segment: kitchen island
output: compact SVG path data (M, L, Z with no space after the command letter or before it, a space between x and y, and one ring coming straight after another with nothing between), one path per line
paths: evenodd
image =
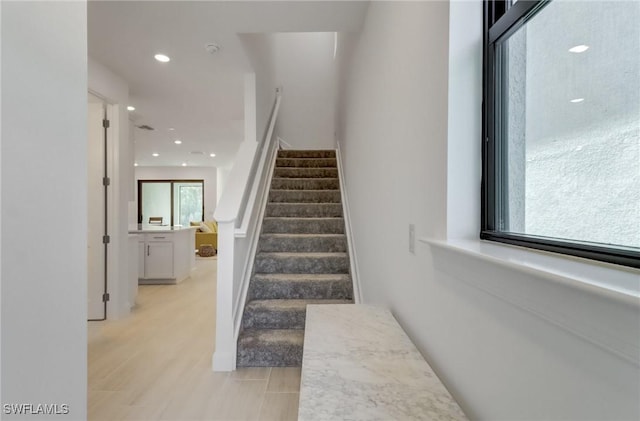
M190 272L195 266L195 252L194 248L196 227L168 226L140 224L136 229L130 229L129 234L138 234L138 284L176 284L190 276Z

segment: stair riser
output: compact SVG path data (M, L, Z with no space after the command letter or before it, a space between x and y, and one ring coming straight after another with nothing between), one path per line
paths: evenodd
M263 233L280 233L303 234L344 234L344 220L341 218L321 219L289 218L265 218L263 222Z
M327 274L348 273L349 267L349 261L347 256L334 256L312 257L305 256L297 257L288 257L284 258L269 256L256 256L255 273L296 273Z
M267 347L260 349L246 349L238 348L237 359L237 367L300 367L302 363L303 345L292 346L277 346Z
M341 198L340 191L334 190L320 190L316 191L304 190L271 190L269 193L269 202L278 203L341 203Z
M278 158L335 158L336 154L335 150L279 150L278 153Z
M292 309L272 311L262 308L254 308L246 307L243 318L243 328L248 329L304 329L305 323L306 308L298 309Z
M302 238L296 237L290 237L286 238L264 235L260 238L258 250L264 252L347 252L347 246L346 237L342 235L327 237L306 237Z
M302 179L288 178L272 178L271 189L300 190L340 190L339 182L337 179L325 178L306 178Z
M253 280L249 298L253 300L258 299L352 299L352 294L351 281L337 281L333 282L323 281L302 281L298 282L292 281L265 281Z
M274 177L295 178L338 178L338 172L337 168L306 168L284 167L279 168L275 168L274 173Z
M337 160L333 158L305 159L289 158L276 158L276 167L296 167L315 168L319 168L323 167L326 168L337 167Z
M342 206L340 203L313 204L287 203L268 203L266 210L266 217L343 217Z

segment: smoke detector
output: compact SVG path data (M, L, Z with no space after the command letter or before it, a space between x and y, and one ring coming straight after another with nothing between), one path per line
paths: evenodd
M205 46L205 49L208 53L213 54L214 54L220 51L221 50L221 46L218 44L214 43L210 43Z

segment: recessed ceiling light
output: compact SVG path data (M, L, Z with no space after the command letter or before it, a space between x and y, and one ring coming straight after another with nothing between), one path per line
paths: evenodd
M160 155L157 153L152 153L153 158L154 157L158 157Z
M569 49L569 52L576 53L581 53L587 51L589 48L589 46L582 44L583 45L578 45L573 47Z
M178 145L179 145L183 142L180 140L175 140L174 143Z
M134 111L136 108L133 106L127 106L127 110L130 111Z
M584 101L584 98L576 98L569 101L572 103L579 103Z
M175 129L176 128L171 127L167 129L170 131L174 131Z
M157 61L165 63L170 61L170 58L167 56L163 54L156 54L154 57Z
M217 155L215 153L211 153L210 156L210 157L214 157Z
M137 161L136 163L135 161L134 166L137 167L138 165Z
M183 168L185 166L187 166L187 164L188 163L184 162L182 164Z

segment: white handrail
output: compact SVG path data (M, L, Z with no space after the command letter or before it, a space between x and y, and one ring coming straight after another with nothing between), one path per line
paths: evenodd
M251 188L255 183L255 179L264 146L267 140L271 140L276 121L281 99L281 95L277 93L271 113L268 129L263 139L259 142L243 142L236 156L235 162L230 172L226 187L217 207L213 218L219 223L235 221L237 228L241 225L247 212L247 204L250 198Z

